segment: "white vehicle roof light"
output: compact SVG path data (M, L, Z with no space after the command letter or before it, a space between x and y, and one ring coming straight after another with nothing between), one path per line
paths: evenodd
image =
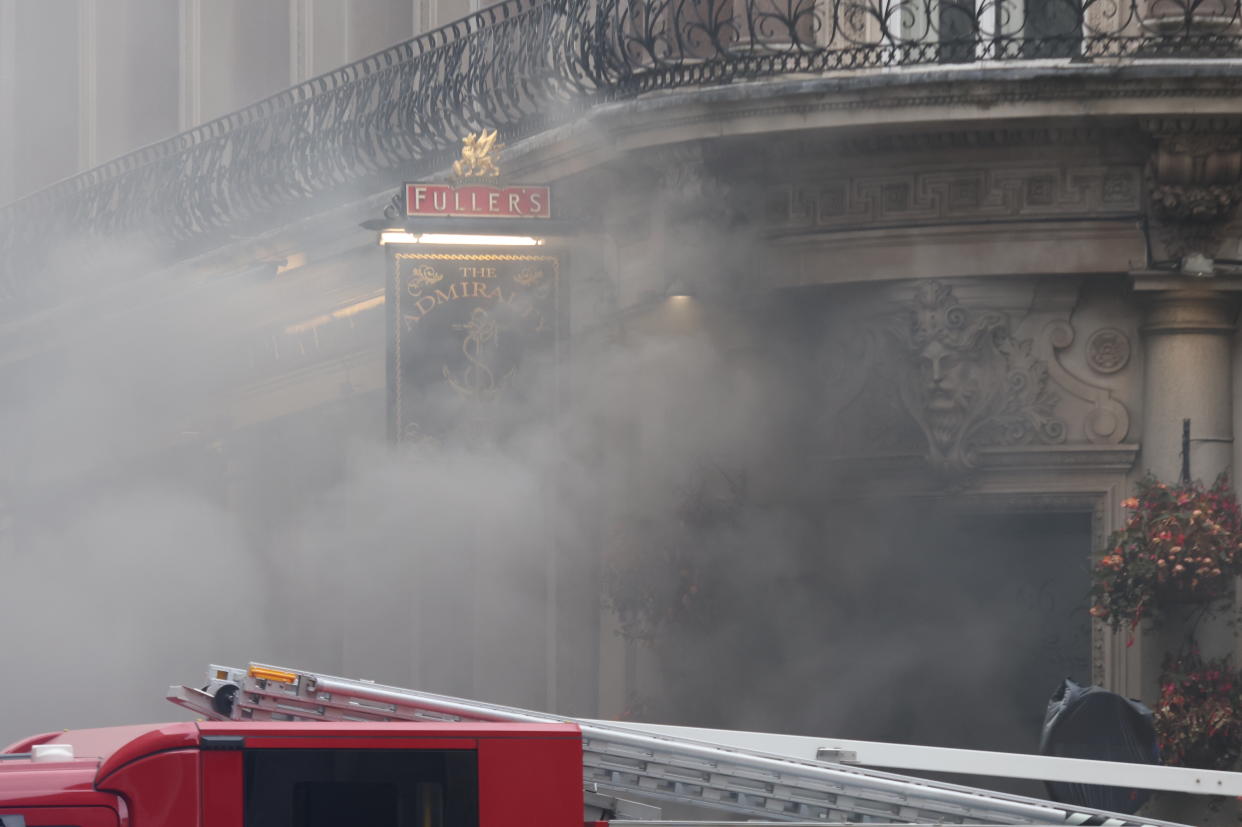
M68 744L41 744L32 746L31 753L32 761L37 763L54 762L66 762L74 760L75 754L73 746Z

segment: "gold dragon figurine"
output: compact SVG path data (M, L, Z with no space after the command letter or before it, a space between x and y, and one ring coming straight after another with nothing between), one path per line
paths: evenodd
M495 155L504 145L496 143L497 133L495 129L469 134L463 139L463 146L460 159L452 164L453 173L460 178L477 177L499 177L500 171L495 161Z

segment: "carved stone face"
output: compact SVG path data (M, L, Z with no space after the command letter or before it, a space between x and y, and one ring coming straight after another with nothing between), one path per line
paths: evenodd
M930 458L935 462L955 466L964 465L982 422L998 413L1004 402L1006 369L1004 357L998 347L997 335L1007 335L1007 319L996 311L970 311L957 302L949 288L935 281L923 283L916 293L906 340L910 362L902 390L905 405L927 436Z
M929 437L941 453L947 453L958 440L975 406L980 390L980 381L984 368L984 355L979 348L965 349L951 348L939 339L933 339L924 346L918 356L921 401Z

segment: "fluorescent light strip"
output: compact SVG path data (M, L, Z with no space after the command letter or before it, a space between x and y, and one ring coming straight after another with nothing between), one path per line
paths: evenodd
M420 238L416 235L411 233L400 231L384 231L380 233L380 244L383 245L389 244L418 243Z
M544 239L527 236L454 234L432 233L417 234L401 231L383 231L380 235L380 244L420 244L474 246L540 246L544 244Z
M420 238L420 243L429 244L470 244L492 246L537 246L542 245L543 239L526 236L492 235L440 234L423 234Z

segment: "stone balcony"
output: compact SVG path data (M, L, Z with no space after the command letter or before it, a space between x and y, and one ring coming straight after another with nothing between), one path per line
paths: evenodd
M1240 0L1193 3L1170 0L698 0L507 0L465 19L303 83L237 112L101 165L0 209L0 318L15 316L63 296L48 260L67 238L144 239L178 259L382 192L400 179L432 174L446 166L463 134L485 127L497 127L511 147L539 145L522 139L554 131L530 165L552 180L560 170L546 169L547 147L579 129L571 172L599 155L599 130L620 144L640 126L685 138L684 125L697 120L711 134L723 118L752 134L816 126L816 113L831 112L841 126L887 120L914 106L925 120L1021 115L1012 105L1041 101L1075 116L1105 110L1110 101L1163 99L1157 115L1201 110L1206 99L1223 112L1235 111L1233 95ZM1112 106L1113 115L1153 114L1150 106ZM884 113L868 119L857 114L875 109ZM1189 94L1196 104L1168 100Z

